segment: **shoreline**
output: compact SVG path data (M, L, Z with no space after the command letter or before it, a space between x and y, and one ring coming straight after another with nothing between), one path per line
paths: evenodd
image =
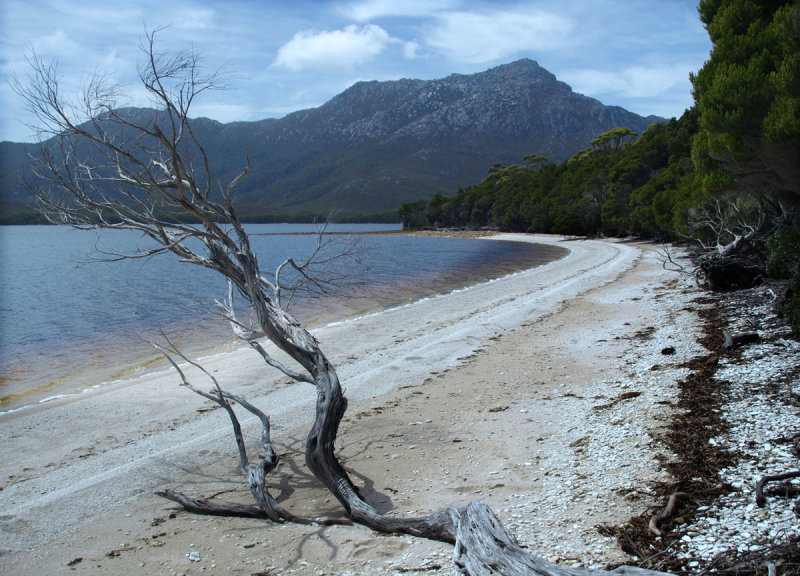
M687 312L664 312L665 297L680 302L691 289L660 268L651 246L578 239L568 257L522 273L375 316L354 319L341 326L327 326L314 332L338 371L351 405L339 434L344 464L375 480L374 498L384 498L398 514L429 510L478 491L492 505L549 483L544 472L568 466L587 436L586 425L618 433L593 406L625 394L627 346L644 343L653 355L653 344L633 337L654 315L662 318L653 328L679 339L679 360L688 358L696 345L688 336L695 328ZM201 494L230 491L247 498L231 460L231 441L225 416L176 384L177 379L167 371L77 400L11 416L16 428L6 443L2 466L0 566L19 574L61 569L77 557L88 574L130 569L145 574L165 574L165 564L189 575L212 563L195 564L183 557L195 539L211 551L219 549L219 530L231 532L231 546L256 528L251 522L180 515L167 519L171 504L152 495L154 489L195 487ZM283 471L300 481L289 501L301 513L323 513L326 498L304 479L295 452L301 444L304 425L312 417L308 388L273 378L275 389L264 395L264 370L237 352L207 362L227 388L263 405L274 419L273 434L299 469ZM341 573L361 565L354 542L366 541L363 561L394 559L423 567L424 555L448 554L437 545L388 536L370 537L361 527L324 529L326 539L352 539L335 545L334 564ZM675 393L671 383L682 370L677 365L646 377L657 377L654 385L619 405L639 426L641 418L668 410L657 402ZM232 573L253 574L279 558L260 547L221 547L214 563ZM577 542L559 529L543 535L512 519L511 528L536 539L562 538L593 563L620 560L607 541ZM287 545L320 529L258 524L259 535ZM311 574L330 563L316 553L287 558L284 567ZM652 454L631 470L633 483L660 474ZM613 521L640 506L614 495ZM556 498L549 514L573 518L578 523L579 510L568 512ZM518 388L541 369L536 390ZM569 411L571 430L560 430L555 421ZM562 480L542 499L564 497ZM620 436L627 453L646 446L628 446L634 434ZM557 237L525 236L530 241L565 242ZM157 539L153 534L158 521L170 529ZM511 441L526 429L530 444ZM508 456L498 460L487 448L504 451ZM535 471L537 481L524 480L525 473ZM634 361L652 366L651 356ZM596 424L580 419L599 414ZM597 508L592 526L604 514ZM538 543L530 549L546 556ZM452 474L464 474L455 486ZM226 380L234 370L237 383Z
M76 347L74 343L66 348L74 355L91 358L79 364L53 367L39 360L28 362L25 356L17 368L30 373L20 380L11 371L3 376L3 387L7 388L0 404L0 419L15 412L33 409L57 400L82 396L95 390L117 385L144 377L151 373L171 369L169 364L147 342L158 337L154 326L149 329L109 336L116 347L108 348L107 339L100 337ZM473 275L447 271L448 277L441 279L443 290L434 287L430 280L422 282L424 286L431 284L431 288L422 290L408 286L405 292L400 288L400 304L395 302L396 298L389 299L378 284L356 298L338 297L316 300L303 304L301 311L307 312L301 323L313 331L323 329L329 324L335 324L413 304L418 301L445 296L450 293L496 280L502 277L539 267L541 263L525 263L527 267L503 271L506 266L485 269L489 279L480 279ZM191 357L202 359L221 354L226 354L247 346L235 338L226 323L206 310L191 320L185 319L166 329L175 337L189 339L182 348ZM456 233L427 234L446 237L492 239L495 234ZM119 357L118 349L128 343L137 351L132 355ZM37 383L27 388L18 388L21 382ZM385 232L358 232L357 235L386 234ZM207 335L200 338L197 329ZM35 363L41 366L37 369L30 367ZM402 234L413 236L418 234L405 232ZM510 237L509 242L519 241ZM274 235L290 235L285 232ZM303 236L311 233L296 233Z

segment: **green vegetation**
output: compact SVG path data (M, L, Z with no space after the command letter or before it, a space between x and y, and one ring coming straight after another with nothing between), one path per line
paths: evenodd
M485 227L511 231L556 233L580 235L617 235L636 234L648 237L671 235L676 230L682 230L688 209L699 201L694 180L694 166L690 158L692 139L698 130L697 114L691 109L680 119L650 126L641 137L630 143L638 135L627 128L614 128L592 139L590 148L579 152L566 162L557 165L540 156L528 155L523 158L525 164L508 166L495 165L480 184L462 189L453 197L437 195L429 202L422 201L403 205L399 214L405 227L459 227L476 228Z
M800 230L797 217L800 206L800 5L799 1L702 0L699 5L700 16L708 31L713 44L711 57L692 79L701 128L694 145L697 166L702 168L704 190L729 206L747 202L758 207L761 225L759 245L765 255L764 272L774 277L789 279L789 287L785 296L783 312L795 332L800 334Z
M627 128L617 128L594 137L587 148L560 165L536 155L524 156L524 164L508 166L495 165L481 183L461 189L452 197L437 195L431 200L404 204L399 213L404 226L410 228L430 227L487 228L510 231L559 233L573 235L637 235L648 238L695 238L703 255L698 267L710 288L721 289L748 286L767 275L788 280L783 312L795 331L800 333L800 234L797 215L800 210L800 1L702 0L697 9L714 45L709 61L692 78L696 105L678 119L649 127L639 138Z
M800 194L800 4L796 1L702 0L699 6L700 18L706 26L713 44L711 57L692 79L697 107L700 113L702 132L696 143L698 157L706 156L716 161L729 177L731 187L750 194L773 194L784 200L796 203Z
M9 203L0 203L0 225L19 225L44 224L48 223L45 217L39 210L22 203L7 202Z

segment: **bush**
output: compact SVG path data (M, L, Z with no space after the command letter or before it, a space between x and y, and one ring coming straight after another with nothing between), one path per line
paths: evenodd
M767 263L767 271L770 277L778 279L788 279L790 282L780 305L780 312L784 319L791 328L794 334L800 335L800 233L792 226L782 226L767 241L769 252Z
M800 275L796 275L794 279L791 283L780 308L780 314L791 328L794 335L800 336Z
M798 261L800 258L800 235L793 227L783 226L776 231L767 241L767 246L769 251L769 255L767 261L767 272L770 277L778 279L790 279L798 274Z

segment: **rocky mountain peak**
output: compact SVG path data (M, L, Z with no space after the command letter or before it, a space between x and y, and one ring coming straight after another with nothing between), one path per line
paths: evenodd
M251 163L249 177L238 186L240 202L269 212L319 214L338 208L343 214L394 210L402 203L442 193L453 194L460 187L480 181L494 163L514 163L532 152L558 162L589 146L590 139L612 128L627 127L640 133L659 118L646 118L578 94L533 60L523 59L474 74L454 74L435 80L403 79L391 81L358 82L319 107L292 113L281 119L223 124L207 119L193 119L195 133L203 140L220 182L241 170L247 152ZM21 200L26 192L13 184L0 191L6 199ZM132 118L153 120L153 110L131 109L124 112ZM3 164L3 181L11 182L6 165L22 163L15 161ZM25 158L9 149L5 158Z

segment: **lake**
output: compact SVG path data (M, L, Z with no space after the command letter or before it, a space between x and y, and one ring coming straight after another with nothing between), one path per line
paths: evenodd
M157 368L162 359L149 342L160 340L161 329L187 353L195 356L220 353L242 344L234 339L227 323L214 313L213 301L225 298L228 289L223 278L212 271L181 263L172 254L147 259L96 262L147 244L138 234L127 231L80 231L58 226L0 226L0 413L61 395L73 393ZM327 236L334 244L358 242L355 258L335 262L334 273L342 276L342 285L332 293L315 297L299 294L289 308L303 324L312 327L386 309L468 286L541 264L561 255L558 249L523 243L379 233L399 229L398 225L330 225ZM288 255L300 259L314 251L317 241L315 224L265 224L246 226L263 274L271 274Z

